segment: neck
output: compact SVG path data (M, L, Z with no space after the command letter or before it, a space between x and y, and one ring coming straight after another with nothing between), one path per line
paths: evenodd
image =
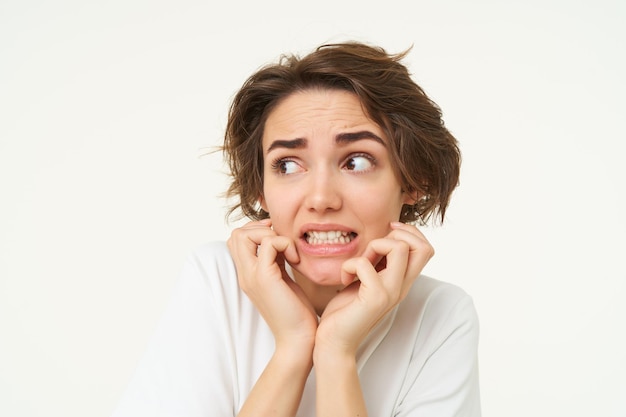
M337 293L343 289L343 285L333 286L324 286L316 284L294 270L293 271L295 281L301 288L314 308L314 309L318 316L321 316L329 302L337 295Z

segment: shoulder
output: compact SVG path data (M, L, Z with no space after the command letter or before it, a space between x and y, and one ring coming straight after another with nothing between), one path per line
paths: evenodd
M389 346L390 353L386 360L397 359L403 357L405 361L415 364L419 368L437 351L443 346L460 343L471 352L476 350L478 339L478 319L472 299L461 287L425 276L420 276L414 284L406 297L398 306L388 321L382 323L379 327L388 326L385 332L384 344Z
M472 297L464 290L458 286L426 276L420 276L411 289L405 300L401 304L399 313L413 323L419 330L416 336L418 346L429 346L433 349L437 349L443 342L451 342L457 337L462 337L465 343L476 346L478 342L479 321Z
M191 251L183 265L178 284L173 294L189 299L202 298L215 308L225 308L225 304L235 302L240 299L240 289L238 284L236 270L232 258L225 242L221 241L215 241L199 245Z
M478 319L472 298L460 287L421 275L414 285L410 293L400 306L404 313L399 315L405 324L405 331L412 336L405 382L401 390L398 415L412 415L415 410L421 410L424 415L480 415L480 401L478 377L478 349L479 327Z
M230 272L234 270L233 262L225 241L215 241L205 243L194 248L187 258L186 264L202 270L210 271L214 270L226 272Z
M412 287L404 302L414 304L421 309L430 313L440 316L446 316L450 313L459 310L470 312L475 312L472 298L467 292L458 286L453 284L422 275L420 276Z
M474 409L478 397L477 366L478 321L471 296L458 286L421 275L413 285L407 297L401 302L388 322L380 344L374 345L375 349L362 371L362 384L369 397L372 409L377 416L390 407L394 409L394 415L402 416L415 415L461 415L466 406ZM457 410L445 413L441 411L450 408ZM381 380L385 385L385 389L381 390ZM384 393L394 393L390 398Z
M200 280L202 284L210 286L218 281L225 280L229 282L235 280L236 282L236 270L232 258L225 242L221 241L215 241L202 244L193 249L187 258L183 266L182 276L183 280L188 279Z

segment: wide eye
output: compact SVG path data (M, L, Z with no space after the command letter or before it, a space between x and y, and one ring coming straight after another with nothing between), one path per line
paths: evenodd
M353 155L348 158L345 163L345 168L348 170L360 172L370 170L374 166L374 162L372 157L368 155L362 154Z
M280 174L287 175L299 172L301 168L299 164L292 160L286 159L280 159L275 161L272 166L274 170Z

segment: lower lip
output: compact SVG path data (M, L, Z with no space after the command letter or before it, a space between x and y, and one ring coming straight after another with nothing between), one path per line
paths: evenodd
M356 250L358 243L357 244L358 236L357 236L348 243L344 244L323 244L311 245L303 238L299 240L299 248L301 252L311 255L318 256L340 256L353 253Z

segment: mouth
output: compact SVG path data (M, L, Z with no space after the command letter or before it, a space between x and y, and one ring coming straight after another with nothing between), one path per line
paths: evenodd
M303 238L309 245L341 245L350 243L354 239L356 238L357 234L353 232L335 230L323 231L311 230L304 233Z

